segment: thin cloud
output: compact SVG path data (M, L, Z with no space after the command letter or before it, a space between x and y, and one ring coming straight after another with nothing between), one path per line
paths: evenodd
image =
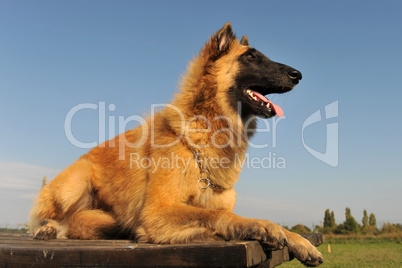
M28 214L34 200L41 187L43 178L45 175L50 180L54 178L61 170L42 167L24 163L12 162L0 162L0 198L1 202L0 209L0 226L6 224L10 224L11 227L21 223L26 223Z

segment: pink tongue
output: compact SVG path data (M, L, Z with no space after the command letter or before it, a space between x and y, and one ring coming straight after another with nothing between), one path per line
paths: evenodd
M259 93L255 91L252 91L254 95L255 95L261 100L266 103L269 103L273 110L276 114L278 117L282 117L284 113L283 112L282 108L279 106L274 104L266 98L266 97Z

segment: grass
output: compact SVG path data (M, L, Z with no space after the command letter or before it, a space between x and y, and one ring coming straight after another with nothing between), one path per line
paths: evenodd
M363 243L352 241L348 241L348 243L342 243L330 244L331 253L327 253L328 245L326 242L317 248L324 255L324 263L319 267L398 267L402 267L402 245L400 242L390 241L382 241L374 244L372 241L363 241ZM280 267L306 267L296 260L291 260L293 261L281 265Z
M27 233L28 231L28 229L26 228L13 229L5 228L0 228L0 232L18 233Z

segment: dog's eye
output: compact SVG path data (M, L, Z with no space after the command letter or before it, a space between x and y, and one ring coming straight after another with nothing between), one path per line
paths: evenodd
M254 55L251 53L247 53L246 56L248 59L252 60L256 58L255 55Z

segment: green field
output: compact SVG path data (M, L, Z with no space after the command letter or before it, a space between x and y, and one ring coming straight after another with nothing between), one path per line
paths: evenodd
M328 253L328 244L326 243L318 247L319 251L324 255L324 264L319 267L395 267L399 268L402 267L402 244L394 241L382 242L377 243L361 243L355 242L330 244L331 249L331 253ZM280 267L305 267L296 260L291 260L293 261L281 265Z

